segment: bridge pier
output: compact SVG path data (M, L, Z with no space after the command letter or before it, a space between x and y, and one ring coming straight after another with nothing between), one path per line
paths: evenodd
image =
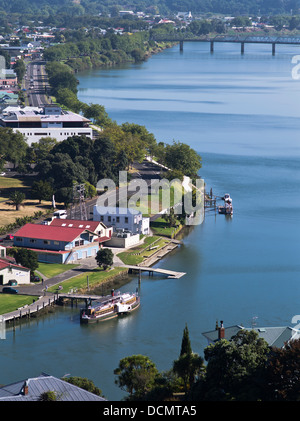
M275 53L275 48L276 44L274 43L272 43L272 54L274 57Z
M241 42L241 54L244 54L244 42Z
M183 52L183 41L180 41L180 52Z
M214 51L214 43L212 40L210 43L210 52L213 53Z

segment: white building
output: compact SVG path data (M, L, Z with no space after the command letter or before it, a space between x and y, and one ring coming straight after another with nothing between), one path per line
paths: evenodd
M29 145L34 142L38 142L43 137L50 137L54 138L58 141L61 141L71 136L79 135L85 135L92 138L92 128L89 127L90 121L82 116L73 112L63 110L59 107L55 106L46 106L42 108L30 107L21 108L19 107L10 107L3 110L2 115L0 115L0 125L3 127L11 127L16 132L18 131L26 137Z
M131 233L132 235L139 234L143 234L148 235L150 231L150 218L144 218L141 212L134 209L111 207L99 206L95 205L93 211L93 220L103 222L107 227L112 225L114 232L122 231Z
M17 281L17 284L30 284L30 269L19 265L13 262L13 260L6 258L6 248L1 246L0 247L0 285L9 285L9 281Z

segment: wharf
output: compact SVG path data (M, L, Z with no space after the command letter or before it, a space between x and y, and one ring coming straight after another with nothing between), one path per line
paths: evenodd
M32 304L21 307L14 311L3 315L1 316L2 320L2 321L9 322L25 317L29 318L32 314L37 313L41 310L48 306L50 306L54 304L56 300L54 296L42 296L44 297L40 297L35 301Z
M164 269L160 268L156 268L141 266L126 265L125 267L127 267L131 272L134 271L138 271L139 273L144 272L149 272L149 274L153 274L153 272L163 274L167 276L167 278L179 279L180 278L186 274L185 272L180 272Z

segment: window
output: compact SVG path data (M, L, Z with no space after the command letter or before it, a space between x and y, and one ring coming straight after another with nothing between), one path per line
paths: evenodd
M16 237L16 241L21 242L22 242L23 239L20 237Z
M108 222L111 222L111 216L108 216Z
M35 239L30 239L29 242L31 243L35 243Z
M120 217L116 217L116 222L119 223L120 221Z
M125 223L128 224L128 217L125 217Z
M50 243L50 241L48 240L44 240L43 243L47 245L51 244Z
M54 241L54 245L59 245L61 243L58 241Z

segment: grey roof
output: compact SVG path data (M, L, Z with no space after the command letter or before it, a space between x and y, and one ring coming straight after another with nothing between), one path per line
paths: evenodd
M45 392L51 391L55 392L59 401L105 401L105 399L58 378L46 374L42 374L35 378L31 378L7 385L0 388L0 401L38 401L41 394ZM25 382L28 386L28 394L24 395L24 388Z
M233 325L235 326L225 327L225 339L229 340L241 330L244 329L248 331L254 330L258 333L259 337L264 339L271 347L283 348L285 344L292 339L296 339L300 337L300 331L296 329L289 327L269 327L251 328L247 328L237 325ZM218 339L218 330L216 329L202 334L211 342L216 342Z

